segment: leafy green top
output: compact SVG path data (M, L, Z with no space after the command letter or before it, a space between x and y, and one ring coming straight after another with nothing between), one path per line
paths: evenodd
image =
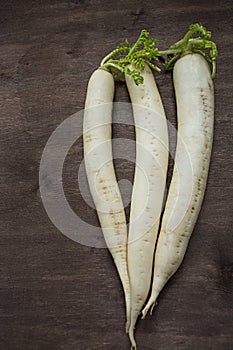
M156 64L159 59L163 58L163 54L167 56L166 61L164 58L164 66L166 70L172 70L176 61L185 54L193 53L192 52L201 54L208 62L212 64L212 77L214 78L216 71L216 58L218 54L217 48L214 42L209 40L211 37L211 32L206 30L206 28L202 25L197 23L195 24L191 24L188 31L183 38L164 51L159 51L156 45L158 40L154 38L149 38L149 32L146 30L142 30L139 37L132 47L127 39L103 59L100 65L100 67L108 70L120 78L120 80L124 81L124 74L130 75L134 80L137 85L142 84L143 80L141 73L144 70L145 64L158 72L162 71Z
M160 73L161 69L154 63L158 60L159 53L158 52L158 48L156 47L157 39L153 38L149 39L149 32L145 30L142 30L140 35L136 42L131 46L130 45L127 39L114 50L103 59L99 67L107 68L111 72L116 75L121 79L119 80L124 80L124 74L130 75L134 80L137 85L142 84L143 82L143 78L140 73L144 68L146 64Z
M206 30L206 28L202 25L197 23L190 25L189 30L181 40L170 46L167 50L163 51L159 51L159 55L167 55L167 59L164 65L166 70L170 70L173 69L174 64L178 59L184 55L192 52L201 54L208 62L212 64L212 78L214 78L216 73L216 58L218 54L217 48L214 42L209 40L211 37L211 32ZM199 36L193 36L199 33Z

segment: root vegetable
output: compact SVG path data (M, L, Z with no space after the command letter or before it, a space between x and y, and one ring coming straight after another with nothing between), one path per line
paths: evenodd
M177 50L177 54L170 62L175 63L173 76L177 107L178 124L177 145L173 175L170 186L155 254L153 283L151 295L149 300L143 311L143 319L149 309L153 307L159 294L169 279L178 269L183 259L201 207L205 191L212 148L214 119L214 92L213 83L209 66L204 56L206 55L199 50L202 48L211 48L209 59L215 60L217 53L215 45L212 42L208 41L209 35L202 26L198 25L190 26L190 30L186 35L184 39L170 48L170 53ZM196 30L201 32L201 36L194 39L190 38ZM181 59L178 52L180 47L187 52L182 52ZM190 47L191 43L194 52L190 52ZM215 73L215 65L213 65L213 73Z
M149 67L146 65L142 73L144 82L140 85L136 86L132 78L126 75L126 81L133 108L136 132L136 159L135 172L131 204L128 247L128 265L131 293L131 320L129 332L129 336L132 344L132 349L136 349L136 343L134 337L134 328L139 314L147 297L151 283L153 258L154 251L165 188L168 159L168 135L167 124L164 109L154 77Z
M112 74L104 69L100 68L93 73L89 81L87 92L85 108L83 128L84 144L84 155L87 177L91 193L95 204L105 240L113 258L119 274L124 289L126 305L126 312L127 316L126 329L128 329L130 321L130 290L127 266L127 228L124 207L114 171L112 156L112 146L111 142L112 132L112 106L114 91L114 80Z

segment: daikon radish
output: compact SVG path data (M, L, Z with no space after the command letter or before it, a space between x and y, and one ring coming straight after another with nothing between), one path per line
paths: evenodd
M87 177L90 189L97 211L100 223L107 246L111 253L117 268L124 289L126 304L126 312L127 316L126 329L129 329L130 317L130 290L127 266L127 228L124 207L118 185L113 165L112 146L111 140L112 134L112 105L114 93L114 80L112 74L104 69L98 68L92 75L89 81L87 92L83 126L84 148L84 155Z
M132 344L132 349L136 349L136 343L134 337L134 328L139 314L146 300L151 285L153 258L163 200L165 189L168 159L168 132L165 114L161 98L152 73L149 67L146 65L141 74L143 78L143 84L137 86L131 77L126 75L126 81L131 100L133 106L136 134L136 163L131 206L128 245L128 268L130 281L131 297L131 320L129 332L129 336Z
M203 26L196 24L191 26L184 38L164 52L170 56L166 66L169 70L174 65L173 79L177 106L178 130L174 169L170 186L155 254L153 283L152 290L149 300L143 311L143 318L154 305L159 294L169 279L178 269L183 259L192 233L200 211L205 191L212 148L214 119L214 90L212 78L215 74L215 62L217 51L215 44L209 40L210 34ZM209 67L208 61L213 63L212 77ZM191 37L197 32L201 33L199 37ZM203 49L210 49L210 54L206 53Z

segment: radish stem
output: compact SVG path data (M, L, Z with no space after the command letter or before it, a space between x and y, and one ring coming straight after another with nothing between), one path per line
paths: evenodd
M185 34L184 38L172 45L165 51L159 51L159 55L167 55L168 59L166 60L165 65L166 70L172 70L176 61L184 55L191 53L198 53L204 57L207 61L212 64L212 78L214 78L216 74L216 59L218 52L215 42L209 40L211 37L211 32L206 30L206 28L202 25L197 23L190 25L188 32ZM198 34L199 32L199 37L193 37L193 35Z

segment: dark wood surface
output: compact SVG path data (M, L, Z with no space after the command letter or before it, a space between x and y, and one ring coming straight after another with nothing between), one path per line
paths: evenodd
M152 316L138 323L136 334L139 350L200 350L233 350L233 297L232 197L233 193L232 122L233 101L232 24L233 7L232 1L200 0L194 1L178 0L136 1L40 0L1 0L0 4L1 18L0 43L1 47L0 60L1 77L0 82L0 157L1 229L0 258L1 268L0 297L0 350L98 350L129 349L129 341L124 332L124 302L122 288L109 252L105 249L97 249L79 244L67 238L51 223L41 203L38 178L40 161L44 147L50 135L62 121L83 108L88 80L92 72L98 65L101 58L126 37L134 41L143 27L160 40L160 48L164 48L179 39L187 29L190 23L201 22L211 31L219 49L215 82L216 102L215 137L207 189L202 209L182 266L160 295L158 305ZM71 148L64 167L64 187L68 200L74 211L90 224L99 225L95 212L82 199L77 180L77 170L82 158L82 139ZM163 98L168 119L175 126L175 106L171 74L157 76L157 82ZM116 161L117 178L133 180L133 164ZM115 125L114 137L134 138L134 129ZM115 101L129 101L124 84L117 83Z

